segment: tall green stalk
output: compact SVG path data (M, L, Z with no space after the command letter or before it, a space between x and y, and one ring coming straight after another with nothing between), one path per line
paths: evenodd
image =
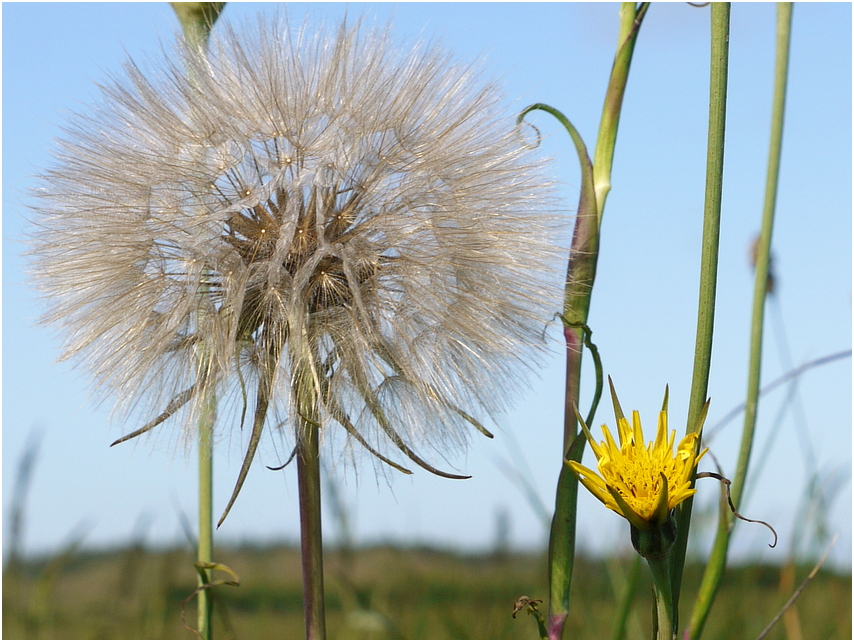
M317 413L315 393L308 373L304 369L298 375L294 385L294 392L300 417L297 438L297 464L300 517L304 619L307 639L326 639L326 632L321 512L321 476L319 446L319 425L315 420Z
M576 439L578 431L574 408L579 404L583 345L592 346L587 321L598 259L599 233L605 200L610 189L610 177L620 113L636 37L649 3L628 2L621 6L618 46L603 109L596 149L592 164L582 139L570 122L558 110L542 104L533 105L521 113L520 119L530 111L538 109L552 114L565 126L575 144L582 170L582 186L568 268L564 307L562 316L566 346L566 373L563 459L581 460L585 439ZM547 635L550 639L560 639L568 613L570 584L574 562L578 481L564 463L558 480L554 517L551 526L549 546L549 580L550 590ZM591 421L601 390L601 373L598 373L596 393L590 417Z
M655 639L664 640L676 639L676 633L678 625L678 619L675 614L678 602L677 596L672 591L670 570L669 555L658 558L647 559L653 581L653 585L655 616L655 627L654 635Z
M724 150L728 63L730 3L711 3L711 59L707 161L698 317L693 373L686 433L698 430L701 426L700 419L707 397L712 346L718 257ZM693 499L689 498L676 508L677 535L671 553L671 586L676 602L674 617L678 618L678 604L689 532Z
M209 564L213 563L213 454L212 435L216 406L216 398L212 391L204 390L205 397L202 414L198 424L199 537L197 555L197 562ZM226 2L170 2L180 22L187 41L191 44L206 49L210 33ZM203 639L212 639L212 597L211 588L206 588L198 594L198 630ZM198 587L211 585L212 569L198 568ZM200 378L206 374L206 358L201 358L200 363Z
M212 490L213 470L213 448L212 443L214 418L216 409L216 399L213 392L207 391L203 412L198 424L199 502L199 535L197 557L198 562L213 563L213 494ZM203 639L212 639L212 596L210 587L198 593L198 630ZM197 568L199 586L210 585L212 569Z
M775 75L770 147L761 231L757 254L753 304L747 397L743 430L739 456L731 492L733 505L738 509L744 488L753 441L760 389L761 359L765 302L767 290L771 241L779 175L791 29L792 3L778 3ZM725 565L733 518L729 512L723 511L710 558L706 568L690 624L690 637L699 637L702 631L721 581Z

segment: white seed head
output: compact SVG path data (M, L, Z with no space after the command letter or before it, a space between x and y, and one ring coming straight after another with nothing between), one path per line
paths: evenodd
M462 443L476 417L502 410L544 348L544 329L561 301L551 186L544 164L523 143L497 89L437 46L393 47L387 30L348 26L293 33L284 21L237 30L216 27L207 56L182 44L149 74L128 62L124 76L101 87L101 100L86 113L73 118L38 191L32 248L34 281L50 305L45 320L61 328L67 356L86 365L98 389L115 395L123 411L141 403L153 416L177 414L188 428L198 416L207 389L221 401L217 430L236 428L236 415L260 403L259 387L269 392L268 426L296 428L300 414L295 389L311 388L312 414L327 441L337 433L379 453L394 445L413 457L408 444L428 444L439 452Z

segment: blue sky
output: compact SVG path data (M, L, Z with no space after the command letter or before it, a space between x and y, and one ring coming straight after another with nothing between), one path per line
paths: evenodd
M28 500L24 550L32 553L57 549L80 527L88 546L123 544L143 530L151 544L183 541L177 513L195 516L195 456L185 452L175 428L165 423L153 437L109 449L114 439L138 427L109 419L113 400L92 398L85 373L57 360L60 344L50 330L35 324L43 308L27 284L22 240L27 228L26 192L34 174L49 164L49 152L70 110L80 110L97 95L95 84L118 72L126 57L155 59L179 27L167 3L5 3L3 15L3 507L8 510L18 460L32 431L41 431L42 443ZM624 104L590 319L606 372L614 378L624 410L638 409L651 430L666 383L670 385L671 425L683 433L693 357L704 185L709 53L709 11L682 4L653 4L641 29ZM804 3L795 6L781 180L773 245L778 291L769 304L762 379L769 383L791 366L851 347L851 5ZM358 470L332 470L358 541L394 540L485 550L494 542L498 514L509 516L511 545L530 548L544 544L546 529L507 467L524 476L545 505L551 504L560 463L563 367L559 328L553 326L554 354L524 397L494 426L494 441L472 435L468 451L449 459L472 480L442 480L420 470L413 477L377 477L366 457ZM509 111L544 101L564 111L592 148L615 47L618 5L609 3L339 4L287 5L296 22L367 14L369 21L390 22L401 47L419 38L438 39L462 61L482 60L487 74L503 83ZM774 47L775 6L764 4L735 4L732 13L729 103L716 326L710 389L709 427L744 400L753 280L747 253L760 222L767 158ZM782 539L771 552L765 528L742 524L737 527L731 549L736 556L782 561L807 523L802 507L807 480L814 471L830 495L829 530L840 535L831 559L851 565L851 361L843 359L804 374L788 407L785 387L766 397L760 407L754 464L775 434L761 468L751 468L745 515L773 523ZM220 542L296 540L298 528L295 470L273 473L256 464L218 537ZM582 491L579 524L581 547L602 553L629 548L627 524ZM556 123L543 114L535 117L562 188L570 230L580 174L572 145ZM236 431L219 442L215 464L215 513L224 506L239 470L246 436ZM718 487L707 479L700 483L694 545L701 553L709 544ZM710 446L726 473L733 475L741 427L741 417L720 431ZM237 21L277 10L270 4L240 3L227 6L222 19ZM277 464L277 452L267 443L257 464ZM327 542L338 537L333 515L325 513ZM583 405L589 403L593 367L587 362ZM595 423L614 422L607 403L602 404Z

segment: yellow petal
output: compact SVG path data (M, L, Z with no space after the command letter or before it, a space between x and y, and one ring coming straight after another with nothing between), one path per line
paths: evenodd
M584 433L598 461L602 457L601 449L594 439L584 420L578 411L577 407L573 403L573 407L577 420L581 426Z
M573 472L579 480L594 496L607 505L609 503L610 497L603 479L593 471L579 463L574 461L569 461L568 464Z
M644 519L639 515L628 505L623 497L612 487L608 486L607 489L619 508L618 512L640 531L645 531L651 529L651 523Z
M640 417L639 412L635 410L632 414L633 430L633 437L634 443L638 446L642 447L644 445L644 441Z
M634 410L630 422L616 410L618 445L606 424L601 426L604 439L596 449L599 475L573 462L573 472L592 493L609 508L623 516L638 528L647 529L653 524L664 524L669 518L670 510L696 493L691 482L697 463L707 450L697 453L700 437L699 433L688 433L676 444L676 430L669 430L666 408L668 391L666 391L662 410L659 414L655 438L647 444L644 440L640 414ZM592 436L586 433L589 442L594 443ZM704 416L708 409L707 403L703 410ZM616 397L612 388L612 397Z
M668 520L670 509L668 491L668 480L663 471L660 474L662 481L662 488L656 501L656 505L652 517L650 521L660 525Z
M618 421L618 435L620 442L620 446L625 446L631 442L631 429L628 422L624 417Z
M667 427L667 416L666 412L660 412L659 416L657 432L655 442L655 450L657 451L667 446L667 440L668 436Z
M620 452L620 449L615 442L606 424L602 424L602 431L605 438L605 442L603 442L604 448L613 453ZM622 420L620 427L621 432L620 437L622 444L622 423L625 423L625 420Z

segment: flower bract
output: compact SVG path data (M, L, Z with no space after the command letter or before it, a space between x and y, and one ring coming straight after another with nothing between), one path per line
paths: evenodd
M409 473L383 453L396 448L421 466L440 473L414 451L413 444L429 445L442 457L487 416L502 409L544 347L544 330L560 297L552 186L546 164L523 142L496 86L434 44L395 48L388 30L343 24L336 28L294 29L282 19L236 29L217 26L207 53L182 43L149 71L129 62L122 76L103 85L97 104L73 118L36 195L33 278L50 306L45 319L61 328L66 353L86 365L97 387L119 397L120 408L143 407L154 419L133 436L174 417L189 429L210 397L218 399L217 430L237 428L250 416L252 428L242 474L251 463L263 427L287 429L299 441L299 424L319 426L324 442L366 449L388 464Z
M666 405L659 414L655 440L645 444L639 412L633 411L631 424L622 414L615 400L619 444L615 441L607 425L602 425L604 441L597 443L582 419L578 418L597 460L599 474L575 461L569 461L568 465L584 486L609 508L626 518L632 525L643 531L663 524L668 520L671 510L696 492L692 485L692 477L698 461L708 449L698 453L697 446L700 436L699 430L688 434L679 442L674 453L675 430L669 431Z

